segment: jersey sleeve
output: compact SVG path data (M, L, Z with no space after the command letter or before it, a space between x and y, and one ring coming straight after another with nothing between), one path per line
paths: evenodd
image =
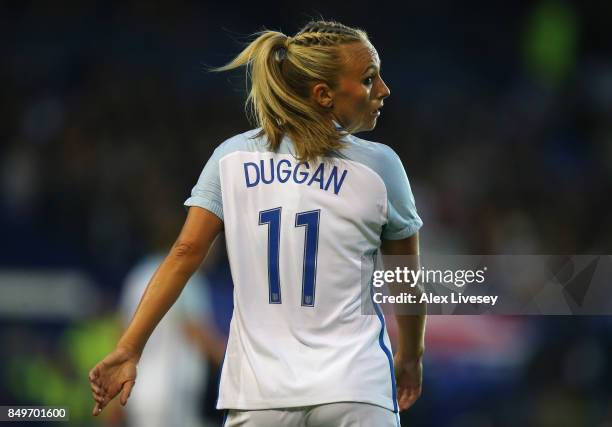
M387 191L387 222L383 229L382 238L388 240L400 240L411 236L417 232L423 224L417 212L414 198L409 181L399 156L390 148L385 146L385 166L383 169L383 178Z
M193 206L199 206L213 213L223 220L223 210L221 188L219 172L219 161L221 157L222 147L218 146L206 164L196 184L191 191L191 196L183 204L188 207Z

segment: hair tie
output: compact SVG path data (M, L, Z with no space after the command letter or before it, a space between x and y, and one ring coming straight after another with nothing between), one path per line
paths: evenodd
M283 46L277 49L275 54L276 56L275 57L278 62L281 62L285 60L287 56L287 48Z

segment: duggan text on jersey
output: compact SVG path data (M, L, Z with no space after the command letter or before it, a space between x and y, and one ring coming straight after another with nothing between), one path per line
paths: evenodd
M274 158L267 160L261 160L257 163L253 162L246 162L243 164L244 168L245 182L247 188L254 187L260 184L270 184L276 181L284 184L291 180L297 184L304 184L310 186L318 186L321 190L332 191L337 195L340 191L348 172L347 170L342 170L341 175L337 166L327 164L323 162L318 165L315 170L311 168L308 162L294 163L286 159L281 159L276 162Z

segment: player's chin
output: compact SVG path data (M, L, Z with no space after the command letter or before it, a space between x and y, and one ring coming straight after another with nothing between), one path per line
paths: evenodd
M375 116L371 118L367 126L366 127L367 130L369 131L373 130L376 126L378 117L376 116Z
M370 116L360 122L359 126L354 128L353 133L357 133L370 131L374 129L376 127L377 121L377 117L374 117Z

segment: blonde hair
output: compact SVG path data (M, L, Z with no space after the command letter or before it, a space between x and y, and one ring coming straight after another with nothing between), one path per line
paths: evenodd
M276 151L280 145L285 133L294 141L298 159L302 161L314 159L331 151L341 148L340 139L346 134L346 130L338 129L322 108L314 103L310 98L310 90L315 83L324 82L333 89L337 86L343 61L339 47L344 44L358 42L369 42L367 34L363 31L330 21L313 21L304 26L293 38L280 32L267 30L256 34L256 38L227 65L212 70L225 71L245 66L250 88L245 106L248 115L262 129L255 137L267 136L270 150Z

